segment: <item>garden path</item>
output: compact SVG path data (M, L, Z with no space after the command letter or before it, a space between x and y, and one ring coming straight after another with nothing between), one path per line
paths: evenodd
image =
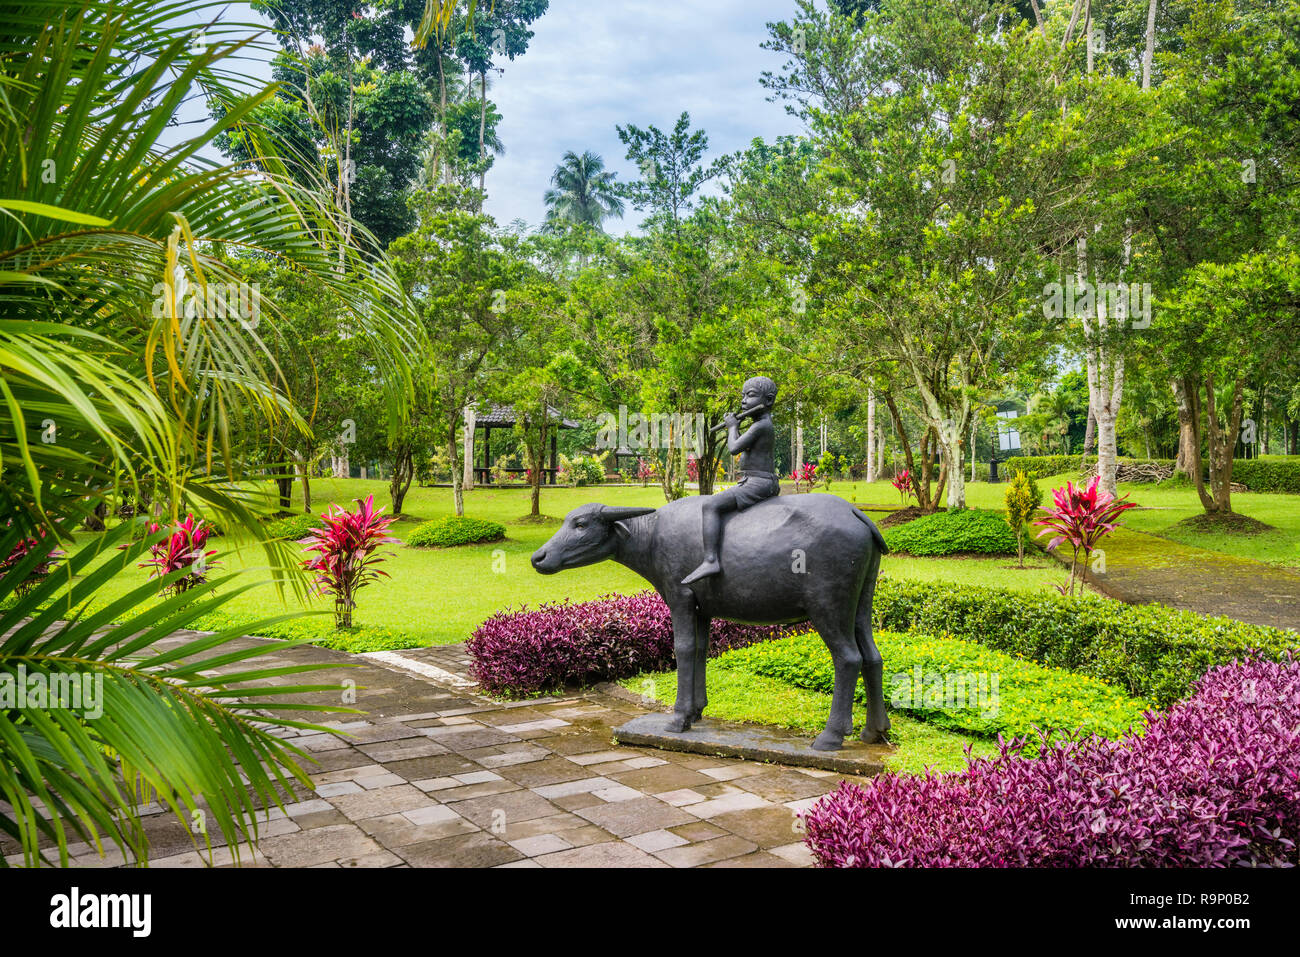
M1089 583L1109 596L1131 603L1158 603L1207 615L1223 615L1246 622L1300 631L1300 572L1168 540L1151 534L1121 528L1101 541L1104 559L1095 559L1086 576ZM1057 556L1068 562L1069 555L1057 549Z
M242 866L301 867L785 867L811 864L796 815L847 777L823 771L612 745L611 729L644 711L626 700L597 692L505 703L483 697L466 677L468 658L460 645L353 656L303 644L258 660L265 665L319 663L328 667L311 677L323 683L355 682L355 706L366 714L335 716L330 733L284 733L320 763L306 766L316 789L283 795L285 806L259 815L260 846L241 849ZM188 828L161 807L145 808L153 867L204 867L205 855L195 851ZM127 863L115 848L102 858L88 845L72 846L75 866L121 866ZM300 696L303 702L340 704L338 691ZM218 846L210 862L229 867L235 858L230 847ZM0 852L17 864L16 846L0 834ZM304 712L292 716L322 723L320 713ZM264 639L246 638L232 648Z

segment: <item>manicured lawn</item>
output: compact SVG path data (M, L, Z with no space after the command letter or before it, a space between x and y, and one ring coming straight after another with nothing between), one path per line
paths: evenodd
M563 599L586 600L608 593L635 593L649 587L639 576L611 562L545 577L533 571L528 557L554 533L555 521L540 524L526 520L530 494L522 487L476 490L466 493L466 515L499 522L507 527L504 541L449 549L392 548L383 567L391 576L360 591L355 619L360 631L339 646L355 650L462 642L480 622L499 610ZM882 564L882 577L1041 591L1065 579L1060 565L1033 549L1023 571L1009 558L924 558L889 555ZM1300 565L1300 498L1292 495L1234 495L1240 511L1281 528L1276 534L1224 541L1221 550L1234 554L1256 553ZM557 520L573 508L588 502L656 507L663 504L662 492L654 485L543 489L542 511ZM1194 491L1133 486L1135 500L1159 510L1131 510L1124 518L1134 527L1160 534L1180 518L1197 513ZM453 514L450 488L413 488L406 500L403 519L394 526L395 537L404 539L423 521ZM224 623L262 618L302 608L292 597L283 605L274 587L266 584L242 594L226 605ZM380 505L390 501L384 481L316 479L313 483L313 507L318 513L331 502L345 503L372 493ZM262 551L233 536L216 540L224 571L247 571L250 578L266 578ZM834 483L832 491L858 502L887 506L898 503L897 491L884 481L875 483ZM969 503L998 509L1005 486L976 483L968 487ZM145 576L142 570L121 575L97 597L101 602L120 594ZM294 626L294 632L328 636L332 630L327 614ZM1039 482L1045 492L1066 480L1061 476ZM326 611L330 603L314 599L307 607Z
M815 737L824 727L830 709L831 695L796 687L780 680L733 669L711 668L708 675L708 715L716 719L741 721L787 728ZM948 731L891 710L891 742L897 750L885 761L889 770L919 774L929 767L942 771L955 771L966 767L965 748L970 745L974 757L991 757L997 750L988 739ZM622 682L623 687L671 705L677 693L675 672L633 677ZM855 727L859 733L865 719L865 709L860 705L854 705Z

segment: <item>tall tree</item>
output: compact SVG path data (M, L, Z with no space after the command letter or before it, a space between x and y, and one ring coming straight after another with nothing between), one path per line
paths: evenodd
M557 220L601 230L606 219L624 215L625 205L618 192L614 173L606 169L603 157L589 150L580 155L571 150L566 152L552 174L550 187L544 195L548 225L554 226Z

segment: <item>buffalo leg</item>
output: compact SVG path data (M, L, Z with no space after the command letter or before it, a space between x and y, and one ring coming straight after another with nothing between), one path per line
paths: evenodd
M813 616L812 623L830 650L833 661L835 677L830 716L824 730L815 740L813 746L814 750L831 751L840 749L845 736L853 732L853 701L862 667L862 657L854 637L853 620L837 609L834 613Z
M670 606L674 635L674 646L677 668L677 695L673 714L666 727L666 731L678 733L688 730L698 715L695 704L697 645L696 633L699 616L693 595L690 600L678 601Z
M695 617L695 634L696 640L694 674L692 720L699 720L707 703L706 681L711 619L700 610Z
M867 743L886 743L891 725L886 710L883 692L883 662L879 651L874 641L872 611L874 593L880 559L878 554L873 557L861 594L855 621L855 637L863 662L863 679L867 694L867 716L860 739Z

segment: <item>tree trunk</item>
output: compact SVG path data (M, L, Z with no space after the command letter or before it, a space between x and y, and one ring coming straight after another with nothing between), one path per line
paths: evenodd
M1175 464L1175 471L1190 475L1192 471L1192 457L1193 447L1199 448L1198 432L1193 413L1193 406L1182 378L1177 377L1170 381L1175 398L1179 430L1177 454Z
M464 516L464 500L461 479L461 470L456 468L457 442L456 429L458 422L459 415L452 415L449 425L449 458L453 495L454 511L457 516Z
M1117 460L1116 423L1122 398L1124 378L1124 354L1113 340L1103 297L1097 297L1095 315L1082 315L1090 410L1097 423L1098 451L1098 471L1101 488L1112 495L1117 494L1116 481ZM1086 241L1081 240L1079 244L1078 280L1081 286L1087 278Z
M1155 26L1158 0L1150 0L1148 7L1144 52L1142 62L1142 89L1146 90L1150 88L1154 46L1155 42Z
M922 474L918 475L910 441L903 424L902 418L891 391L884 391L884 396L895 431L903 447L906 468L910 474L911 485L917 500L918 507L927 512L932 511L929 492L930 468L927 447L929 431L922 440Z
M291 511L292 487L294 478L291 474L287 476L280 476L276 478L279 506L281 511L287 513Z
M944 452L944 461L941 476L941 489L945 477L947 482L947 506L950 511L965 509L965 480L963 468L964 422L953 420L936 431L936 441L941 444Z
M484 198L486 165L485 146L486 102L486 76L485 71L480 73L480 118L479 141L479 161L480 165L479 178L478 212L482 212Z
M464 414L463 473L462 484L464 489L471 490L475 488L474 461L474 439L476 423L476 412L474 407L471 403L465 407Z
M311 513L311 500L310 474L311 448L304 454L295 453L295 459L298 469L300 483L302 487L305 513Z
M409 490L413 477L414 470L413 461L413 449L408 445L400 447L395 451L392 476L390 478L390 495L392 502L392 513L394 517L401 515L405 497Z
M874 390L868 390L867 435L866 447L867 451L866 474L866 480L869 484L877 479L876 457L876 396Z

